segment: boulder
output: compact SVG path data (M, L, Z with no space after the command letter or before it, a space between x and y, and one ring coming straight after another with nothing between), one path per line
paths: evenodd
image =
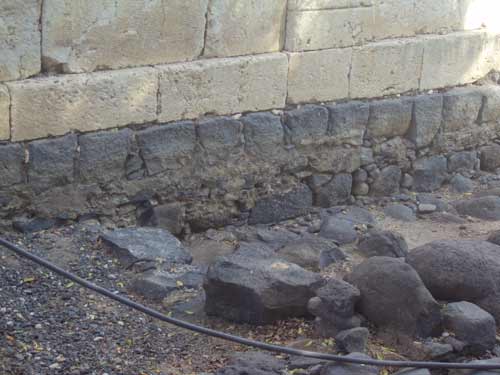
M370 188L371 195L378 196L390 196L399 192L400 184L402 177L402 172L400 168L396 166L388 166L381 171L379 176L375 179Z
M344 281L335 279L330 279L320 288L316 292L316 296L310 299L308 306L308 311L316 317L315 324L317 332L320 336L327 337L335 336L338 332L360 326L360 321L355 315L355 304L359 301L360 295L360 291L355 287Z
M320 229L320 236L326 238L334 240L340 245L352 243L356 241L358 237L358 234L355 228L355 225L350 221L338 218L334 216L330 216L323 219Z
M237 353L232 356L225 367L217 371L215 375L243 375L247 374L258 375L278 375L282 373L286 365L285 361L282 360L275 357L270 354L258 352L246 352L244 353Z
M451 301L468 301L476 304L493 315L496 320L500 319L500 246L485 241L457 240L443 240L432 242L412 250L406 260L418 273L426 286L436 299Z
M461 200L452 203L457 211L460 215L469 216L485 220L491 220L493 221L500 220L500 197L496 196L483 196L485 197L480 197Z
M450 187L453 192L460 193L465 193L473 191L474 187L473 181L470 179L459 174L456 174L450 181Z
M400 204L391 204L387 206L384 210L385 215L398 220L406 222L413 222L417 219L415 214L413 210L407 206Z
M442 156L434 156L416 160L414 163L414 187L417 192L431 192L439 189L446 180L448 176L447 161L446 157Z
M192 261L192 257L179 240L166 230L158 228L122 228L109 231L101 235L100 238L102 242L120 261L125 267L129 267L135 263L140 262L150 262L171 263L190 264Z
M206 297L205 311L210 315L216 315L233 321L254 324L265 324L291 317L308 316L307 306L308 300L314 296L314 291L323 284L322 278L317 274L307 271L295 264L272 257L257 257L247 253L237 253L219 258L209 267L204 286Z
M379 369L374 366L361 365L346 363L333 362L324 366L319 375L379 375ZM353 358L366 360L371 358L365 354L359 353L352 353L346 356L349 358Z
M321 178L314 178L314 175L310 180L310 186L314 193L314 205L325 208L341 204L348 203L351 197L352 188L353 184L352 175L347 173L337 175L332 178L331 177L324 184L320 184Z
M481 153L480 162L481 169L487 171L492 172L496 171L496 169L500 168L500 145L495 144L493 145L486 146L480 149L480 155Z
M369 332L367 328L363 327L357 327L351 329L342 331L336 335L335 340L338 348L343 351L348 353L352 353L356 352L361 353L365 352L368 340Z
M466 348L471 353L479 355L494 348L496 341L496 324L493 316L479 307L469 302L462 301L448 304L443 310L443 322L445 329L455 333L455 338L467 344Z
M355 267L352 273L346 277L346 281L357 287L361 293L361 299L357 306L362 314L380 328L392 330L397 334L411 336L426 337L440 333L441 318L439 305L434 299L415 270L403 260L389 257L372 257Z
M167 230L176 235L181 235L184 226L185 210L183 206L177 203L172 203L170 204L160 205L155 207L151 207L142 214L139 219L139 223L143 226L159 227Z
M449 375L498 375L500 371L500 357L495 357L497 358L492 358L484 360L476 360L468 362L468 363L473 364L479 364L498 365L499 370L451 370L449 371Z
M389 231L371 231L361 237L358 246L358 250L366 257L380 256L395 257L405 257L408 253L408 246L404 238L399 234Z
M490 234L487 241L500 246L500 231L495 231L491 233Z

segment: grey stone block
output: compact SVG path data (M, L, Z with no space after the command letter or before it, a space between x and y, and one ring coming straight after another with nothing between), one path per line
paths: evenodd
M396 166L388 166L381 171L380 175L378 175L373 183L370 188L370 194L377 196L389 196L395 194L399 192L401 177L402 179L402 172L400 168Z
M326 138L328 130L328 126L329 114L327 109L323 107L314 105L307 105L305 106L285 113L285 129L287 136L289 142L296 145L318 144L323 142Z
M203 147L211 157L218 155L223 156L235 148L242 146L243 142L243 133L242 135L243 126L240 121L226 117L210 119L199 122L198 131L200 142Z
M26 179L23 166L25 157L24 148L19 144L7 144L9 145L0 146L0 187L8 187L12 185L23 183Z
M483 100L482 95L476 88L460 88L449 91L443 95L443 127L445 132L459 131L467 128L477 122L482 104Z
M460 152L454 153L448 157L448 169L450 173L468 173L471 171L475 170L479 159L476 151L464 151Z
M431 192L439 189L448 177L447 168L447 159L443 156L435 156L416 160L414 164L414 189L419 192Z
M498 168L500 168L500 145L494 145L486 146L480 149L481 154L480 163L481 169L487 171L494 172Z
M106 181L122 178L125 173L125 167L128 156L132 148L132 138L133 132L129 129L125 129L118 131L109 131L90 134L80 136L79 140L80 148L80 161L79 165L80 177L83 182Z
M500 120L500 86L489 86L483 91L484 97L483 106L480 117L480 122L496 122Z
M351 174L340 174L335 176L325 183L318 186L311 186L314 192L315 198L314 205L326 208L342 204L348 203L351 197L352 187L353 183Z
M442 95L422 95L416 97L414 103L414 110L412 122L408 137L419 148L425 147L430 145L440 129L442 122L443 99Z
M283 150L284 142L284 131L280 117L269 113L258 113L245 116L240 120L244 124L245 147L246 152L255 157L257 157L265 160L278 154Z
M369 105L361 102L353 102L328 107L330 113L329 128L329 135L333 136L338 143L347 143L358 146L362 145L363 141L363 137L368 124L369 114Z
M412 102L406 98L404 99L394 99L382 100L374 102L370 105L370 115L367 132L369 137L389 137L402 136L406 134L410 127L412 116Z
M137 133L137 141L149 175L154 175L166 171L173 171L181 169L187 165L192 160L194 151L196 146L196 134L195 127L193 122L186 121L168 125L152 127Z
M74 182L74 162L77 146L77 136L73 134L69 134L60 138L35 141L28 144L29 156L29 171L28 169L29 182L36 191L40 192L56 186L62 186Z

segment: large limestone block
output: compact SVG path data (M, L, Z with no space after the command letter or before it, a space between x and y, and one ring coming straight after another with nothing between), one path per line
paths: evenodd
M12 134L12 140L17 141L61 135L73 130L90 131L152 121L156 118L158 75L156 70L152 68L139 68L116 71L63 76L14 82L8 84L11 92L12 107L11 112Z
M43 56L46 67L53 70L68 72L86 72L98 69L109 69L192 60L201 54L204 42L205 18L208 0L150 0L146 1L128 0L107 0L95 1L73 0L45 0L43 11Z
M225 0L212 0L208 6L206 40L204 54L209 57L222 57L244 55L256 53L275 52L281 50L282 33L284 29L286 12L286 0L247 0L243 1Z
M40 48L40 38L39 23L41 4L42 0L2 0L0 3L0 81L5 81L18 79L22 79L40 72L41 65Z
M374 0L289 0L288 5L289 10L310 10L331 9L335 9L350 8L368 6L372 5Z
M228 58L203 60L189 63L166 65L158 68L160 72L160 81L161 111L159 115L159 121L169 121L183 119L193 119L205 114L230 114L251 111L257 111L275 108L282 108L285 104L287 84L288 61L285 54L277 53L248 57Z
M423 45L418 39L410 39L406 40L385 41L354 49L351 74L350 93L352 98L375 97L400 93L416 89L418 88L422 57L423 53Z
M352 49L347 48L345 49L336 49L317 51L294 53L289 54L288 98L288 103L314 102L330 101L349 97L349 74L352 51Z
M10 96L6 86L0 84L0 140L4 140L9 139L10 135Z
M425 45L420 88L421 90L459 85L472 82L486 75L494 66L494 50L495 46L493 41L486 32L478 31L462 32L441 36L430 36L421 39Z

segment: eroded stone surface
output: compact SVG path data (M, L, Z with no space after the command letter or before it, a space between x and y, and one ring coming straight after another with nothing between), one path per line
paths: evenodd
M4 140L9 139L10 135L10 95L6 86L0 84L0 140Z

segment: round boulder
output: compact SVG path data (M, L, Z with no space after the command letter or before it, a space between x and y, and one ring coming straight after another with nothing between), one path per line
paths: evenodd
M358 250L366 257L380 256L395 257L405 257L408 253L408 246L404 238L399 234L389 231L371 231L361 237L358 246Z

